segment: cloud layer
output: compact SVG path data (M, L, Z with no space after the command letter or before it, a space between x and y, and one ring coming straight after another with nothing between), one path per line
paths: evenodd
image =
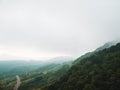
M119 26L120 20L120 9L119 11L120 5L120 1L118 0L19 0L0 0L0 59L14 59L22 58L27 59L25 58L34 59L41 59L44 57L68 56L71 56L75 57L79 56L84 53L94 49L108 41L116 40L116 39L120 38L120 24Z

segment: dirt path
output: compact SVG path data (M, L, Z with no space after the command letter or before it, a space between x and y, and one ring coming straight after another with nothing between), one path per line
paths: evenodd
M17 81L16 79L17 83L15 85L13 90L18 90L19 86L20 88L21 81L19 75L16 75L16 77Z

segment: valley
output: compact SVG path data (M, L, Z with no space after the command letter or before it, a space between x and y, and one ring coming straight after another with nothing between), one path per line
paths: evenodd
M0 90L102 90L106 88L108 90L118 90L119 86L117 85L120 84L119 80L120 58L120 44L115 45L115 44L108 47L109 45L106 46L106 44L102 46L102 49L97 49L89 54L90 55L86 54L73 61L72 59L68 60L61 60L61 62L55 62L53 59L53 62L45 62L33 61L35 62L21 61L16 62L14 61L8 62L6 61L1 63L0 82ZM116 81L116 83L113 82ZM16 79L15 77L16 75Z

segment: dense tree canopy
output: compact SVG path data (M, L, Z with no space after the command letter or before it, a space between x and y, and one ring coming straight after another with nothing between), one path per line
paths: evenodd
M21 75L20 74L22 83L21 86L20 85L19 90L120 90L120 43L118 43L118 44L109 48L107 48L103 50L100 48L94 51L95 52L90 52L84 55L73 62L69 62L61 64L49 64L47 65L32 71L28 73L22 74ZM13 90L13 88L16 82L16 79L12 77L8 77L8 74L7 77L4 77L3 81L4 82L0 81L0 90Z
M47 86L42 90L120 90L120 43L115 46L110 47L112 48L105 49L101 51L97 52L90 56L81 60L76 64L72 66L70 70L56 82L53 84Z

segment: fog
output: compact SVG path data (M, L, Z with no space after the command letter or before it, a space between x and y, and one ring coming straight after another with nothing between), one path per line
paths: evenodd
M118 0L0 0L0 60L23 59L33 59L38 60L45 59L62 56L77 57L85 53L86 52L91 51L102 45L107 42L120 39L120 5L120 1Z

